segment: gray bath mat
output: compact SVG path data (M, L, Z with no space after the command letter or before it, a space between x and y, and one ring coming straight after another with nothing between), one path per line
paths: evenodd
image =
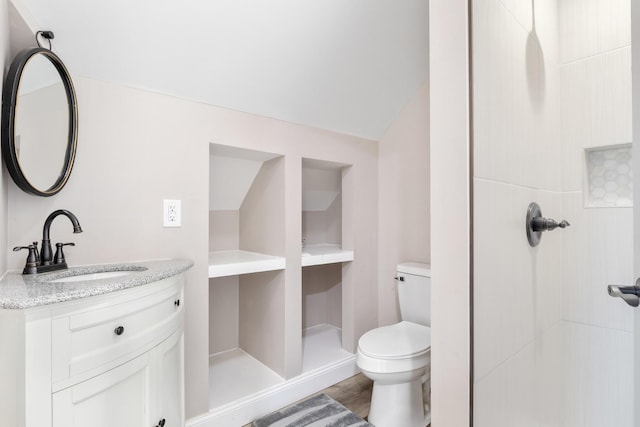
M253 422L253 427L374 427L371 425L325 394L320 394L258 419Z

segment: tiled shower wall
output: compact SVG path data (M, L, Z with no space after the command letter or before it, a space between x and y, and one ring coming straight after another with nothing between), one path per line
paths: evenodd
M631 143L629 0L477 0L473 2L474 122L474 414L475 426L572 426L605 425L630 426L629 412L622 411L632 393L623 367L631 361L630 308L606 294L607 283L631 283L632 225L630 208L584 208L584 148ZM524 223L526 208L531 201L539 203L545 216L568 220L572 227L544 234L540 246L530 249L525 236Z
M563 264L563 316L565 320L564 358L565 362L563 420L563 426L597 426L601 425L632 426L633 384L630 370L633 365L632 309L621 300L608 297L606 284L633 284L633 212L631 207L586 207L597 203L589 200L589 175L586 171L587 148L608 147L612 152L618 145L632 143L630 0L559 0L561 98L562 102L562 135L564 155L563 195L563 211L573 226L564 233ZM604 174L604 180L615 180L615 174Z
M557 7L555 1L535 2L535 11L529 1L475 0L473 11L474 133L474 426L523 426L538 407L552 408L557 395L539 392L548 383L534 367L540 364L548 365L543 371L552 378L557 376L556 356L540 352L540 338L562 320L562 264L558 261L562 255L562 234L558 233L545 234L541 245L534 249L529 247L523 225L529 202L537 201L545 215L556 218L562 217L562 165L560 123L560 80L558 57ZM558 414L548 413L546 421L552 420Z
M563 187L565 216L574 226L566 232L563 259L573 261L565 263L563 281L565 285L564 316L566 320L604 327L630 331L632 324L632 312L621 306L620 302L606 296L606 283L631 284L633 280L632 257L633 253L632 230L632 208L585 208L584 190L588 191L584 170L585 148L602 147L630 143L632 139L631 104L631 50L629 0L560 0L559 4L561 97L562 101L562 134L564 157Z

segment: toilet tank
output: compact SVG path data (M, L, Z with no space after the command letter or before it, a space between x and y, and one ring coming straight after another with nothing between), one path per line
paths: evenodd
M411 262L407 262L397 265L398 294L401 316L402 320L429 326L431 325L431 270L429 264Z

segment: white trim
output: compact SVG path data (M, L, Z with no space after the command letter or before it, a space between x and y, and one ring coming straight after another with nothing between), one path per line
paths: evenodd
M471 305L471 199L470 81L469 10L470 0L430 0L429 28L430 56L430 122L431 195L432 335L431 404L433 425L462 427L471 424L471 333L470 321Z
M218 427L241 426L249 423L255 419L291 404L312 394L359 373L355 361L355 356L333 363L303 374L259 392L214 409L207 414L187 420L185 427Z
M241 250L228 250L224 251L209 252L209 278L213 278L269 271L283 270L287 267L285 258L260 253Z

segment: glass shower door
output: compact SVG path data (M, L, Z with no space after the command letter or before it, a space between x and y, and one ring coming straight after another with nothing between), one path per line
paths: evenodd
M629 427L634 426L633 337L634 310L621 299L608 296L608 284L629 285L634 284L632 110L631 0L472 0L473 134L474 297L473 404L474 427L496 426ZM544 218L568 221L569 226L541 232L539 244L530 246L525 228L527 210L531 202L537 203Z

